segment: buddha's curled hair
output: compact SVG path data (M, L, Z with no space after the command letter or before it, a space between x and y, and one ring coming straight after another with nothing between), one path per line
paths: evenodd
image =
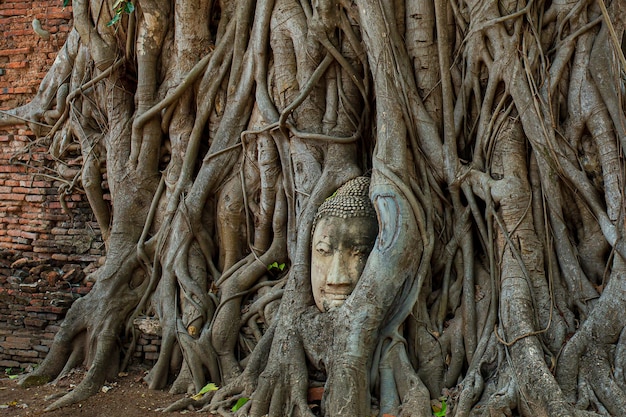
M319 208L316 214L313 225L313 231L320 218L328 216L337 217L343 219L361 217L376 219L376 213L369 197L370 178L361 176L348 181L339 187L335 193L325 200Z

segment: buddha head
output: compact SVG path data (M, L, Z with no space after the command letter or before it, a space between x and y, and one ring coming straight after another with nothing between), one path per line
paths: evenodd
M369 198L370 179L366 177L358 177L344 184L320 206L316 215L313 227L311 269L311 283L314 300L320 311L325 312L342 305L355 287L364 269L368 257L373 247L378 231L378 224L374 208Z

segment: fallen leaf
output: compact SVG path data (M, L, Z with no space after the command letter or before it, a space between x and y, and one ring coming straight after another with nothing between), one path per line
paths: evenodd
M239 398L236 403L230 410L234 412L238 410L249 401L249 398L243 397L241 398Z
M205 393L218 390L218 386L217 386L213 383L208 383L196 394L191 397L195 400L199 401Z

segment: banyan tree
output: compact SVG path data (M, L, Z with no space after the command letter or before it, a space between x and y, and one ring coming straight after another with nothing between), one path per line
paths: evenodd
M94 289L71 307L45 361L28 378L32 381L51 381L83 363L88 370L81 384L49 407L61 407L93 395L108 377L127 365L133 351L136 318L159 320L163 338L159 359L146 377L150 388L195 393L211 381L219 388L193 400L195 406L228 416L238 398L251 399L236 413L254 416L364 416L375 415L428 416L445 405L450 416L545 416L626 415L626 325L625 159L626 143L624 34L626 7L620 0L235 0L231 1L73 0L73 28L33 101L0 116L0 126L27 123L59 162L71 146L81 148L82 168L74 184L85 192L106 243L106 261L93 275ZM332 274L346 278L348 290L321 304L314 295ZM310 409L306 395L310 387L324 387L320 408ZM356 177L361 198L355 204L352 191L335 192ZM320 271L334 270L319 283Z

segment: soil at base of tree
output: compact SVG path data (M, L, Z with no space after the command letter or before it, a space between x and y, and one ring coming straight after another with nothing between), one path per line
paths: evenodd
M0 415L7 417L38 416L53 417L81 416L90 417L151 417L168 415L173 416L196 413L191 411L184 411L164 414L161 410L179 399L183 395L171 395L167 391L149 390L143 380L146 369L139 367L133 367L126 373L122 373L113 381L107 382L101 392L78 404L50 412L43 411L48 406L61 394L67 393L74 386L80 382L84 376L84 371L76 370L55 385L47 384L37 387L23 388L18 385L16 380L3 377L0 381ZM208 413L202 413L205 417Z

